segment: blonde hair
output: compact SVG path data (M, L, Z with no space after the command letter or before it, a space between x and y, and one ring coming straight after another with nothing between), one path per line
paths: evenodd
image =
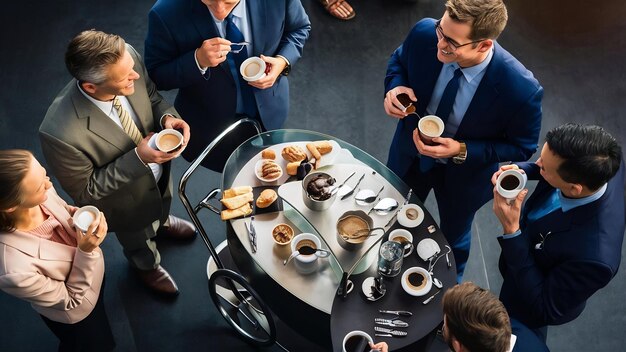
M22 189L21 184L25 176L30 169L33 156L32 153L26 150L14 149L12 150L0 150L0 232L13 231L15 228L15 222L12 216L6 210L19 205L22 203Z
M114 64L121 59L125 51L125 43L124 39L117 35L104 33L104 32L93 30L88 30L80 33L72 39L68 46L65 56L65 64L70 74L80 82L86 82L98 84L107 80L106 71L107 66Z
M468 38L472 40L491 39L495 39L501 34L505 27L508 19L507 9L502 0L448 0L445 5L447 13L452 20L462 23L468 23L471 27L471 31Z

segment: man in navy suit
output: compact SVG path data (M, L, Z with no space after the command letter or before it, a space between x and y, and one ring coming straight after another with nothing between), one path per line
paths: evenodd
M527 190L522 191L510 205L494 188L494 211L503 226L503 235L498 238L502 251L500 259L500 271L504 279L500 297L512 317L516 318L529 327L541 332L545 336L547 325L558 325L571 321L581 314L589 297L608 284L618 270L625 227L624 214L624 171L621 148L614 138L600 127L585 125L567 124L549 131L539 159L536 163L526 163L504 166L492 176L492 183L502 171L511 168L522 168L530 180L539 180L535 190L521 211Z
M388 115L399 119L389 154L388 167L412 187L416 194L423 202L432 188L438 204L441 228L453 249L457 265L458 279L460 283L469 254L472 222L476 211L491 198L490 175L497 170L499 161L527 161L536 150L541 124L541 101L544 91L530 72L495 41L506 25L507 11L501 0L478 1L474 0L448 0L446 10L441 20L423 19L416 24L400 47L396 49L389 60L385 85L384 107ZM418 117L405 111L397 96L403 92L413 101L419 116L438 114L446 123L442 137L433 139L436 145L425 145L418 136L416 129Z
M183 154L186 160L193 160L223 130L244 115L259 120L265 128L269 130L281 128L288 115L289 93L287 74L300 57L311 26L300 0L158 0L150 11L148 32L145 44L145 61L150 76L160 90L179 89L175 103L176 108L186 120L197 137L189 143ZM243 48L244 56L259 56L272 67L265 77L253 82L246 82L240 77L239 66L233 51ZM204 165L220 173L226 159L245 136L230 136L227 146L222 145ZM251 43L247 46L237 45L225 38L233 38L229 28L231 19L237 29L240 40Z

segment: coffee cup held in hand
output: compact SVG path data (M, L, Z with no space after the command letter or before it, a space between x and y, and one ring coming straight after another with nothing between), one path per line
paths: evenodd
M420 137L423 142L428 145L435 145L432 141L433 138L441 136L443 132L445 127L443 121L439 117L432 115L427 115L420 119L418 123L418 128Z
M72 219L75 227L81 231L86 232L91 224L95 222L99 222L100 213L98 209L93 206L88 205L80 208L76 210Z
M526 186L527 178L526 174L521 172L519 169L510 169L501 173L498 177L496 181L496 186L497 192L505 198L510 201L514 200L521 191Z
M266 75L266 71L267 65L265 61L258 57L254 56L250 57L243 62L240 67L240 73L244 80L251 82L255 81L260 79Z
M156 137L155 144L158 150L163 152L170 153L174 152L180 148L182 144L183 140L183 135L179 131L172 129L165 129L158 133Z

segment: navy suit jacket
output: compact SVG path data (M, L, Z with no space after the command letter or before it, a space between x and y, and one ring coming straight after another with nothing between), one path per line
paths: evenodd
M491 175L498 169L498 162L528 160L536 150L541 125L543 89L531 73L518 61L498 44L494 41L494 54L485 74L465 114L456 134L453 138L466 143L468 152L466 161L462 164L458 165L449 160L446 167L446 184L455 187L454 194L471 195L468 206L476 209L492 198ZM443 64L437 58L437 38L434 19L427 18L418 22L411 31L403 43L392 55L389 61L385 84L386 92L397 86L406 86L412 88L418 98L416 107L420 117L424 115ZM398 122L389 154L388 167L403 178L418 153L412 138L412 132L417 126L417 116L411 114Z
M511 352L550 352L544 340L533 331L515 319L510 317L512 332L517 338L514 346Z
M564 213L559 209L530 223L526 219L525 214L542 202L555 189L540 177L537 165L528 163L521 165L528 174L529 179L540 179L539 183L524 207L521 225L522 235L509 239L498 239L502 250L500 260L500 270L504 279L500 297L510 315L531 328L563 324L576 318L583 311L587 299L611 280L617 272L621 258L621 251L625 228L624 215L624 162L622 161L619 171L609 182L605 193L598 200L582 206L574 208ZM541 234L545 239L539 249L538 244L542 243Z
M145 61L150 76L160 90L179 89L175 104L183 119L189 123L193 135L183 155L189 160L194 159L216 136L237 119L235 115L237 94L235 82L227 62L208 69L205 75L201 75L194 58L195 50L207 39L220 36L208 9L200 0L158 0L150 11L148 32L145 44ZM310 23L300 0L246 0L253 45L250 55L284 56L292 66L299 60L310 29ZM281 128L288 114L289 95L288 78L280 75L273 86L263 90L251 87L263 125L269 130Z

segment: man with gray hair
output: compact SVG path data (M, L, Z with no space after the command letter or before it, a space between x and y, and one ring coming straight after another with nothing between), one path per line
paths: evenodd
M191 134L188 124L178 117L176 110L163 100L150 80L139 54L119 36L89 29L79 34L70 42L65 57L67 69L74 78L58 95L48 110L39 131L43 151L49 167L60 182L62 187L73 199L77 205L93 204L106 214L110 230L114 231L123 247L125 255L144 283L154 291L169 295L178 295L177 285L166 270L160 266L160 255L153 240L157 233L176 238L192 238L196 230L190 222L169 215L172 184L170 176L170 161L179 156L182 150L166 153L152 148L148 142L154 133L167 128L180 130L183 135L182 149L187 145Z

